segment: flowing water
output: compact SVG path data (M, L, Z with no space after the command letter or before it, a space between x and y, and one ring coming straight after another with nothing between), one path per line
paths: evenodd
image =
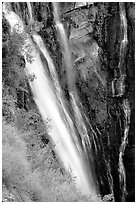
M87 130L82 117L81 111L79 108L78 104L77 104L79 100L75 85L75 78L74 80L75 74L73 68L71 54L71 49L70 49L66 33L63 25L60 20L59 13L59 7L58 3L53 2L54 13L54 17L58 33L63 49L64 61L67 74L68 84L69 91L70 95L71 103L73 110L76 124L78 132L80 136L82 141L82 145L84 149L84 150L88 155L87 148L87 147L91 148L91 144L89 138ZM81 103L80 105L82 106Z
M97 194L97 191L89 164L88 158L79 141L79 137L74 127L73 122L70 117L64 104L63 97L54 66L53 62L41 38L37 33L33 34L31 38L25 31L23 22L18 15L8 9L8 4L5 3L3 6L3 10L5 17L9 23L12 31L16 28L16 32L20 33L25 39L25 44L23 45L22 52L24 56L26 62L26 66L25 70L28 77L31 88L33 93L34 99L45 122L48 117L51 121L50 135L55 145L55 150L66 169L71 173L75 180L76 185L81 192L88 195L92 193L93 194ZM40 56L39 51L40 50L43 54L48 63L48 67L42 63ZM28 4L28 8L31 21L32 19L32 13L31 6L32 5ZM75 115L80 111L77 111L77 105L74 106ZM83 123L82 118L79 118L79 123ZM37 45L39 49L38 50L33 42L34 40ZM48 73L48 69L51 72L51 78ZM75 99L73 99L73 103L75 104Z
M126 146L128 143L128 134L129 130L130 118L130 114L131 114L130 110L130 106L128 100L124 100L123 104L123 108L125 115L125 125L124 136L123 136L121 145L119 151L119 176L120 186L122 194L122 200L123 202L126 201L125 198L127 194L126 183L126 173L124 165L123 158Z
M126 47L128 42L127 35L127 24L126 13L123 3L119 3L120 11L121 28L123 31L123 38L121 42L120 51L120 57L119 64L118 66L120 70L122 66L125 58L124 59L125 55L126 51L127 51ZM120 72L122 73L120 74L126 74L124 73Z
M128 136L130 120L130 108L129 104L128 99L125 99L123 102L123 108L125 116L124 129L124 134L119 150L119 178L120 186L122 194L122 201L126 201L127 190L126 189L126 171L124 165L123 158L126 146L128 143ZM120 51L120 58L118 68L119 68L121 77L120 82L120 88L122 95L123 93L125 88L124 83L124 76L126 72L124 66L125 68L124 63L126 51L127 50L126 47L128 42L127 35L127 23L126 14L125 10L124 3L119 3L120 12L121 28L123 31L123 38L121 42Z
M46 45L40 35L36 31L30 34L25 31L25 27L24 20L16 13L12 11L10 3L3 3L3 10L5 17L9 23L11 28L11 33L15 30L25 39L24 44L22 47L21 51L24 56L26 64L25 71L28 78L35 102L37 105L44 121L50 120L50 127L49 134L55 146L56 153L67 171L70 172L74 179L74 182L79 190L84 194L90 195L91 194L98 195L98 185L96 181L93 158L91 160L92 154L92 147L94 146L95 151L94 153L96 157L100 152L107 168L107 178L110 191L114 200L114 181L111 172L110 157L106 158L103 145L102 136L97 126L93 128L86 115L83 110L84 110L79 98L75 84L75 72L73 66L68 37L63 24L60 19L60 11L59 3L52 3L53 9L54 22L56 28L61 50L62 51L64 64L67 77L67 81L70 103L72 110L71 115L68 109L69 109L65 102L65 97L59 81L55 66ZM123 35L120 46L120 50L118 67L121 77L115 76L116 77L112 83L112 92L114 97L121 96L124 92L125 69L123 65L127 48L128 41L127 36L127 22L125 9L123 3L119 3L120 17L121 28ZM121 196L122 202L126 200L127 191L126 184L126 172L123 159L126 146L128 143L128 137L130 121L130 106L128 100L124 98L122 108L124 112L124 134L121 140L121 144L119 146L118 168L119 174L119 181L121 192ZM35 22L33 17L34 13L31 3L27 2L27 20L30 27ZM45 59L46 63L41 60L41 54ZM110 138L108 134L108 143L110 143ZM89 131L87 125L90 130L91 135L89 137ZM112 144L108 144L110 147ZM18 3L17 6L19 8ZM102 83L104 85L103 80Z

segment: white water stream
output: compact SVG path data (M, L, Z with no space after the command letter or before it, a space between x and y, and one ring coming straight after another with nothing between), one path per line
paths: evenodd
M11 27L11 33L14 29L25 38L25 43L22 49L22 53L24 56L26 62L26 66L25 71L29 79L29 82L33 93L34 99L45 122L48 117L51 121L51 128L49 133L51 138L55 145L55 150L67 171L71 171L73 176L75 177L75 181L76 185L81 192L88 195L91 194L97 194L96 186L93 181L92 174L91 170L88 163L85 152L82 149L78 141L76 132L74 128L73 123L70 118L66 108L65 108L59 84L54 65L50 56L41 38L38 34L33 34L33 39L43 54L48 63L48 67L42 62L40 55L38 50L34 44L31 38L25 31L25 27L22 20L20 19L18 15L8 9L8 4L4 2L3 7L3 11L6 19L9 23ZM49 68L52 74L52 79L48 76L47 70ZM32 20L32 14L30 10L30 15ZM57 87L54 85L57 84ZM54 82L52 81L54 78Z
M61 46L63 49L64 62L66 70L67 75L68 85L70 95L71 103L73 109L75 120L76 125L80 136L81 137L82 145L84 149L85 152L87 152L87 147L91 148L91 143L88 134L87 129L84 123L82 116L81 111L78 105L78 103L82 106L80 103L80 100L77 93L75 85L75 72L73 68L72 61L71 52L71 48L70 48L66 32L65 31L64 27L60 20L59 11L59 3L55 2L53 3L54 13L54 19L58 33L59 38L61 42Z
M124 152L125 154L125 149L128 143L128 135L129 131L130 119L131 112L130 107L130 105L127 99L126 98L123 102L123 108L125 115L125 125L124 136L123 136L121 145L119 151L119 176L120 186L122 193L122 199L123 203L125 200L126 194L127 196L126 181L126 172L123 160Z

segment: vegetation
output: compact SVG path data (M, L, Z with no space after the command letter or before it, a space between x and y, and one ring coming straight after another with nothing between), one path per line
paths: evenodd
M11 120L12 115L7 118L10 120L6 121L7 117L3 117L3 138L2 145L3 143L2 153L3 159L2 157L3 165L2 169L3 177L3 201L19 202L38 201L42 202L47 201L63 201L92 201L98 198L87 198L83 196L76 190L71 178L63 169L61 165L57 159L54 153L54 146L50 143L48 135L48 129L50 124L48 120L45 125L40 116L36 110L31 110L27 111L23 109L18 109L18 113L16 109L14 121Z
M2 70L3 74L2 83L3 104L2 108L3 114L2 128L3 132L2 143L2 175L3 197L3 201L14 202L27 202L32 201L36 202L55 201L65 201L69 202L74 201L96 201L100 199L92 196L87 198L77 191L73 183L71 176L67 174L58 160L54 152L54 147L49 138L48 131L50 127L50 122L48 118L44 125L44 123L33 100L29 85L24 73L25 62L23 57L20 53L20 48L23 43L23 39L16 32L10 33L10 27L3 17L3 48L2 52L3 56L3 65Z
M17 202L24 201L44 201L53 201L51 202L58 201L85 201L89 199L90 202L94 198L86 198L81 195L76 190L72 183L71 179L66 173L61 171L59 164L56 159L51 148L50 144L43 146L39 139L38 135L33 131L26 131L22 132L16 129L15 124L14 126L7 124L3 121L3 153L2 151L3 159L3 201L19 201Z

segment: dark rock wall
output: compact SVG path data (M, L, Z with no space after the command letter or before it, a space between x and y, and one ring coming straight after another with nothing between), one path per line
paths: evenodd
M125 148L124 162L126 170L127 184L127 189L128 193L127 197L127 201L135 201L135 7L134 3L126 3L126 7L128 23L128 38L129 42L128 45L128 49L127 54L125 59L126 63L126 71L127 75L126 88L127 86L126 92L126 96L129 100L131 105L131 120L128 139L128 144L126 150Z
M135 69L135 59L134 54L135 36L134 31L135 27L134 22L134 3L122 3L121 5L118 3L95 3L86 7L83 5L74 10L74 7L64 12L64 16L72 20L70 32L70 41L74 63L74 67L76 70L76 86L83 106L86 114L87 115L94 130L94 135L96 136L91 135L93 144L93 149L96 173L98 178L98 183L100 187L100 190L103 195L111 193L114 190L115 201L123 201L123 199L129 201L134 201L134 178L135 172L134 163L134 140L135 136L134 129L134 113L135 109L134 107ZM123 154L123 160L126 176L126 183L127 193L125 192L123 197L123 184L120 184L119 165L120 149L126 126L126 122L123 104L125 100L129 101L131 113L130 118L130 123L128 135L128 143ZM128 42L125 47L121 47L125 29L121 21L120 12L125 11L126 12L125 19L127 19L127 28ZM116 85L116 89L114 94L112 88L113 80ZM119 87L120 82L125 88L123 92L122 92ZM95 144L96 142L97 150L95 150Z
M114 194L115 201L123 201L122 199L129 201L134 201L135 187L135 130L134 132L135 124L135 52L135 3L121 3L121 8L119 2L111 3L107 2L101 3L81 3L67 2L65 3L60 3L60 9L61 21L64 26L69 39L69 43L72 53L73 67L75 76L74 78L77 91L80 98L80 102L83 113L83 118L86 114L85 120L92 144L92 148L89 152L89 159L94 160L98 186L102 195ZM66 97L66 101L69 107L69 95L66 72L62 57L63 57L53 17L52 3L42 3L36 2L31 4L35 21L35 25L29 22L29 17L27 13L27 7L26 3L22 3L12 4L13 9L21 16L25 19L27 25L35 27L40 27L39 32L49 50L56 67L60 83ZM126 185L127 195L123 190L120 183L119 176L119 157L120 149L126 126L129 126L128 141L123 154L123 160L126 176ZM127 21L127 43L125 47L121 48L123 37L124 28L121 23L120 8L125 12L125 18ZM127 119L124 110L124 104L126 100L130 105L130 124L127 124ZM122 92L120 88L120 83L125 87ZM123 72L124 74L123 80L120 78ZM117 88L113 91L113 84ZM121 59L121 64L119 63Z

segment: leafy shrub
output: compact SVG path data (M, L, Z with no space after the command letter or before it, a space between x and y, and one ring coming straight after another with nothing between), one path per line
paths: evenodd
M3 189L3 194L6 195L6 199L13 202L16 201L23 201L27 202L29 201L50 202L61 201L59 202L83 201L95 201L98 199L93 197L89 198L83 196L76 190L74 185L71 181L69 175L66 173L62 174L60 170L59 164L54 157L52 152L52 148L47 144L44 148L37 147L35 146L31 149L27 148L30 146L24 139L24 135L25 133L27 138L27 132L22 133L12 126L3 122L3 143L2 160L3 186L5 186ZM9 192L8 196L5 192ZM30 158L27 157L30 156Z
M9 93L9 92L6 88L3 92L2 105L2 114L4 118L7 123L14 122L16 110L16 99L10 94Z
M25 143L22 141L17 131L17 130L9 125L6 125L4 122L3 127L3 140L2 142L3 146L2 150L3 172L3 178L7 185L11 183L14 185L17 185L24 180L24 179L30 171L30 165L27 160L26 158L27 150Z

